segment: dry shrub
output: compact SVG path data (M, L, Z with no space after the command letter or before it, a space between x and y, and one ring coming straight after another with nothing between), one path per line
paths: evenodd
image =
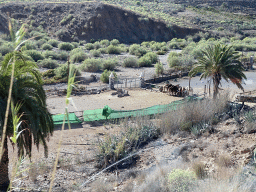
M205 164L202 162L195 162L192 164L192 168L195 173L197 178L199 179L203 179L206 175Z
M109 182L102 180L104 179L98 179L100 180L95 180L97 181L93 182L91 186L92 186L92 191L95 192L108 192L113 190L113 186L112 188L111 185Z
M173 110L165 114L161 117L160 126L162 133L169 133L173 134L179 131L190 131L193 126L195 127L200 124L199 128L201 129L205 129L210 123L210 125L216 122L216 118L215 114L219 114L226 111L227 109L228 100L229 98L227 94L223 94L216 99L208 99L192 101L189 101L177 107L175 111Z
M228 154L222 154L222 156L221 154L217 160L217 162L216 162L219 167L230 167L232 164L232 160L230 155Z

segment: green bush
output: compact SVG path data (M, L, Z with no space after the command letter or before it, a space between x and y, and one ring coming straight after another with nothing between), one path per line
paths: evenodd
M68 73L68 64L66 64L68 63L64 64L55 69L54 68L54 72L55 74L57 79L61 79L67 77ZM74 68L75 72L76 72L76 76L81 76L81 74L80 70L77 69L76 65L72 64L69 66L71 70L72 69Z
M78 53L79 52L83 52L85 51L81 48L76 48L71 51L70 52L70 56L71 56Z
M189 191L194 187L196 178L195 174L191 171L179 169L174 169L168 176L169 186L170 186L169 188L171 192L182 192Z
M56 69L54 68L58 67L58 64L56 60L52 60L51 58L47 58L49 59L40 60L38 63L39 66L45 68L52 69Z
M59 60L67 60L69 56L69 53L66 51L60 51L58 55L59 56Z
M94 49L94 45L92 43L88 43L83 46L88 50L90 50Z
M161 62L157 62L155 66L155 72L157 75L158 77L161 73L162 75L164 71L163 64Z
M58 47L59 41L54 39L50 39L49 41L48 39L48 43L54 47Z
M161 43L155 43L150 46L151 50L156 51L160 50L162 46Z
M101 52L99 53L106 54L107 52L107 48L101 48L97 50Z
M126 57L128 58L124 59L123 66L124 67L138 67L138 59L134 57Z
M107 53L110 54L120 54L121 52L121 50L118 46L110 45L107 47Z
M40 47L44 44L47 43L47 40L43 39L39 39L41 40L36 41L38 47Z
M54 69L50 69L42 73L42 77L47 78L51 78L55 76L55 74Z
M74 49L74 47L71 43L65 42L61 43L58 45L58 47L61 51L62 50L70 51Z
M149 52L144 55L145 56L149 56L151 60L151 62L152 64L157 62L158 60L158 55L156 53L152 52Z
M44 58L44 57L41 52L34 50L27 50L23 52L25 53L24 54L29 56L36 62L39 60L43 60Z
M175 52L170 52L167 59L170 69L171 68L176 66L180 66L181 65L181 61L179 57L179 54Z
M105 60L104 60L102 64L102 69L104 70L108 69L106 70L114 70L118 64L118 60L115 58L110 58Z
M73 48L78 48L79 47L79 43L77 42L71 42L71 44L75 47Z
M147 53L147 50L143 47L141 47L141 46L137 44L134 44L130 46L129 51L129 52L131 55L142 56Z
M102 45L105 47L109 46L110 44L109 40L105 39L106 40L101 40L100 43Z
M98 49L102 47L100 43L100 42L97 41L93 44L94 48L94 49Z
M150 57L151 56L144 56L140 58L139 57L138 66L141 67L151 67L152 65L152 61Z
M108 71L106 68L102 74L101 73L100 80L104 83L109 83L109 77L111 73L111 71ZM115 77L116 79L117 77L116 73L112 71L112 72Z
M121 50L121 52L129 52L129 47L127 45L123 44L119 44L118 48L119 46Z
M12 45L10 44L4 43L6 44L2 44L0 47L0 52L2 55L3 56L10 52L12 52L14 49Z
M88 58L88 55L86 53L82 52L78 52L74 54L70 57L71 62L74 63L81 62Z
M32 50L37 49L37 45L35 41L26 41L24 46L26 50Z
M48 50L44 52L43 53L44 58L51 58L55 60L59 60L59 54L54 51L48 51Z
M100 70L101 68L101 66L102 60L100 59L91 58L89 59L84 60L83 64L82 64L80 69L83 71L90 72L96 72Z
M99 50L90 50L90 54L94 57L100 57L101 53Z
M116 46L120 43L119 40L115 39L114 39L110 41L110 44L114 46Z
M47 43L44 43L41 47L41 49L46 50L52 50L53 46Z

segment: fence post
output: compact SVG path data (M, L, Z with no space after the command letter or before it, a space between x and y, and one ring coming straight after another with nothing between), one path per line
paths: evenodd
M109 77L109 88L113 90L114 88L114 81L115 81L113 73L111 72L110 76Z

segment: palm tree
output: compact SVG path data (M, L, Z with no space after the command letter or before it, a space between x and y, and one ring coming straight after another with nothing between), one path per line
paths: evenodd
M200 81L203 78L210 78L213 82L213 96L215 99L217 95L219 90L219 86L223 77L228 83L230 79L232 83L233 83L237 85L237 87L243 90L244 90L241 84L242 80L247 78L243 72L243 67L241 63L238 59L239 57L238 52L234 51L231 46L216 44L218 45L214 45L207 47L205 51L202 51L202 56L199 57L197 62L195 66L193 67L189 73L189 76L194 76L199 73L202 73L200 77Z
M7 138L12 138L13 144L17 144L19 158L25 155L25 153L31 157L32 145L33 141L39 150L39 143L42 143L44 147L45 156L47 156L48 150L46 141L53 132L54 126L52 118L46 107L46 96L42 86L43 85L41 76L35 63L27 60L26 59L21 51L17 51L20 44L16 44L17 48L13 52L6 55L5 56L0 69L0 123L1 147L0 156L0 191L7 191L10 182L8 174L8 168L9 160L8 153ZM14 127L14 114L9 112L11 107L10 102L14 106L19 106L17 113L20 118L20 123L18 127ZM13 141L12 136L16 136ZM19 35L17 40L20 40ZM16 135L17 132L20 133Z

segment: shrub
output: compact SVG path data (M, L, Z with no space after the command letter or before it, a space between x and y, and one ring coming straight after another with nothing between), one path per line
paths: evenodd
M12 52L14 49L12 45L10 44L2 44L0 47L0 52L2 55L3 56L10 52Z
M107 48L99 48L98 51L103 54L106 54L107 52Z
M68 52L66 51L60 51L58 55L60 60L67 60L69 56Z
M111 73L111 71L108 71L106 68L102 74L101 73L100 80L104 83L109 83L109 77ZM116 79L117 77L116 73L112 71L112 72L115 77Z
M123 66L124 67L138 67L138 59L134 57L126 57L128 58L124 59Z
M86 53L82 52L78 52L74 54L72 54L72 56L70 58L71 62L75 63L84 61L84 60L88 58L88 55Z
M43 53L44 58L51 58L55 60L58 60L59 58L59 54L54 51L48 51L48 50L44 52Z
M37 49L37 45L35 41L29 41L25 42L25 45L24 46L26 50L30 50Z
M101 39L100 44L106 47L110 45L110 44L109 40L105 39L106 40L102 40Z
M87 50L91 50L94 49L94 45L92 43L88 43L84 45Z
M52 50L53 46L47 43L44 43L41 47L41 49L46 50Z
M129 51L129 52L131 55L142 56L147 53L147 50L143 47L141 47L141 46L137 44L134 44L130 46Z
M202 162L195 162L194 164L193 162L192 168L195 173L196 177L199 179L203 179L206 175L205 164Z
M76 48L71 51L70 52L70 56L71 56L79 52L83 52L85 51L81 48Z
M162 46L161 43L155 43L150 46L151 50L156 51L160 50Z
M79 43L77 42L71 42L71 44L75 47L73 48L78 48L79 47Z
M36 62L39 60L43 60L44 58L44 57L41 52L34 50L27 50L23 52L25 53L25 54L29 56Z
M50 69L42 73L43 78L44 77L51 78L55 76L55 74L54 69Z
M101 53L99 50L90 50L90 54L94 57L100 57Z
M168 176L169 183L170 187L170 191L173 192L179 192L190 191L192 187L194 187L196 178L194 173L188 170L176 169L174 169Z
M102 60L100 59L91 58L89 59L84 60L83 64L81 66L81 70L89 72L96 72L100 70L101 68L101 66Z
M121 52L121 50L118 46L110 45L107 47L107 53L110 54L120 54Z
M43 39L39 39L41 40L36 41L38 47L40 47L44 44L47 43L47 40Z
M138 66L141 67L151 67L152 65L152 61L150 56L144 56L140 58L138 62Z
M67 77L68 73L68 64L66 64L68 63L64 64L59 67L55 69L54 68L54 72L55 74L57 79L61 79ZM81 74L80 70L77 69L76 65L72 64L69 66L71 70L72 69L74 68L75 72L76 72L76 76L81 76Z
M120 43L119 40L115 39L114 39L110 41L110 44L114 46L116 46Z
M104 60L104 62L102 64L102 69L105 70L105 69L110 70L114 70L115 68L118 64L118 60L115 58L111 58Z
M48 39L48 43L54 47L58 47L59 41L54 39L50 39L49 41Z
M150 57L151 61L151 63L156 63L158 61L158 57L156 53L152 52L149 52L144 55L146 58L147 56Z
M177 66L181 66L181 62L179 56L177 55L180 55L175 52L170 52L168 56L168 59L167 60L170 68L173 67Z
M128 46L124 44L120 44L119 46L121 50L121 52L129 52L129 47Z
M94 49L98 49L102 47L100 43L100 42L97 41L93 44L94 48Z
M163 64L161 62L157 62L155 66L155 73L159 76L161 73L162 75L164 71Z
M41 67L50 69L54 69L59 66L58 65L58 64L56 60L53 60L50 58L42 60L39 62L38 61L38 65Z
M61 29L56 32L56 36L60 39L63 39L66 33L66 31L62 29Z
M65 42L61 43L58 45L58 47L61 51L62 50L70 51L74 49L74 47L71 43Z

